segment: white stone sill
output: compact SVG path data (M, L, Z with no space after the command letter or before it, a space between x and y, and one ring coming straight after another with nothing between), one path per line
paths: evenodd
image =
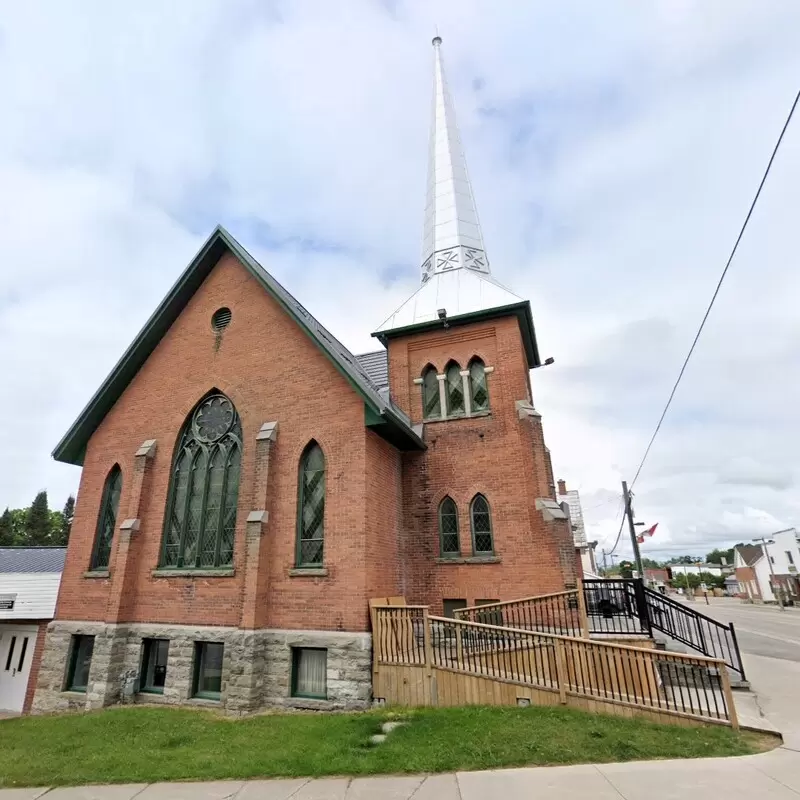
M501 563L502 561L501 557L496 555L490 556L453 557L448 558L442 556L436 559L436 564L467 564L471 565L478 564L492 564Z
M207 578L211 577L218 578L226 578L235 576L235 569L155 569L151 571L151 577L156 578L174 578L178 577L185 578Z
M84 572L83 577L91 579L110 579L110 573L108 569L104 570L91 570Z
M323 578L328 576L328 572L327 568L291 568L288 573L289 577L312 577Z
M453 416L442 418L433 418L423 419L422 421L425 425L452 422L463 421L489 417L492 415L491 409L487 411L475 412L467 416L465 415Z

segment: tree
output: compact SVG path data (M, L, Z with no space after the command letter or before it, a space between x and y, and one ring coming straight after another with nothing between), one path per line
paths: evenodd
M661 569L661 563L652 559L646 558L642 558L642 563L644 568L649 569Z
M66 545L68 542L71 530L74 514L75 499L73 495L69 495L62 512L63 518L59 538L59 544Z
M622 561L619 565L620 573L622 578L629 579L633 577L633 572L634 566L632 562L628 561Z
M734 553L734 548L732 547L726 550L718 549L719 548L713 550L706 555L706 563L711 563L722 564L724 559L726 564L730 567L733 563Z
M33 502L28 510L26 524L27 544L31 546L42 546L52 544L52 525L51 516L48 504L47 491L43 490L37 494Z
M689 565L697 563L700 559L696 557L689 555L682 555L684 556L673 557L666 563L671 564L689 564Z
M6 547L14 545L14 535L12 515L10 509L7 507L0 518L0 546Z

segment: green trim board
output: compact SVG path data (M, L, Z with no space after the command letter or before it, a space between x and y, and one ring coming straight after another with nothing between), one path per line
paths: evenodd
M452 316L448 316L446 321L449 328L514 315L518 321L529 368L532 369L541 365L530 303L528 300L521 302L465 314ZM378 339L385 346L390 339L425 332L444 329L443 321L437 319L403 327L373 332L372 336Z
M320 349L349 383L379 420L369 426L381 436L403 450L423 450L426 445L413 429L410 420L374 386L354 355L337 340L222 227L218 225L173 286L105 380L53 451L53 457L60 462L82 465L89 439L218 262L227 253L233 254L276 302L299 326Z

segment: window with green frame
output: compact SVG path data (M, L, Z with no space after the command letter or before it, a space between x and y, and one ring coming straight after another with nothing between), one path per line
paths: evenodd
M325 459L322 450L316 441L311 441L304 451L300 460L298 480L298 501L296 563L296 567L322 567L324 562L324 519L325 497Z
M484 362L480 359L476 357L470 362L469 372L470 407L472 413L489 410L489 396Z
M241 463L242 435L240 419L231 401L223 394L213 392L201 401L185 423L174 456L166 513L160 566L164 568L193 569L223 568L232 565Z
M457 506L455 502L451 497L447 496L441 501L438 511L438 518L440 541L440 555L443 557L457 557L460 553L458 514Z
M67 671L64 690L86 693L87 689L94 644L94 636L84 635L73 635L71 645L67 667Z
M446 414L448 417L463 416L465 412L464 383L461 374L461 369L458 363L454 362L450 362L445 371L446 379L446 393L447 407Z
M423 371L422 378L423 419L438 419L442 417L441 400L436 368L429 364Z
M90 570L103 570L108 568L113 537L115 529L122 485L122 474L119 465L114 465L108 474L104 485L91 559L90 564Z
M193 696L201 699L220 700L221 692L224 644L216 642L195 642L195 651L193 685Z
M142 662L140 673L140 692L163 694L166 678L169 647L169 640L159 639L143 639Z
M291 696L296 697L319 699L327 699L327 649L321 648L297 648L292 648Z
M470 514L472 534L473 554L492 554L494 550L490 507L485 497L481 494L477 494L473 499L470 506Z

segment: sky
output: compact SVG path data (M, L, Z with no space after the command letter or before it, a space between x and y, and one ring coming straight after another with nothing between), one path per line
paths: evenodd
M432 35L438 31L494 277L531 302L541 354L556 363L531 375L557 477L581 492L589 537L610 548L620 525L620 480L632 478L727 258L800 82L800 5L786 0L689 0L536 2L459 0L292 0L180 0L127 3L7 1L0 19L0 355L8 422L0 462L0 508L25 506L45 488L55 508L78 489L79 468L53 462L51 451L215 225L221 222L314 314L356 353L376 349L370 332L418 287L432 83ZM660 526L642 550L646 557L698 553L799 523L800 381L800 274L797 252L800 200L800 117L789 130L767 186L668 416L635 488L637 518Z

